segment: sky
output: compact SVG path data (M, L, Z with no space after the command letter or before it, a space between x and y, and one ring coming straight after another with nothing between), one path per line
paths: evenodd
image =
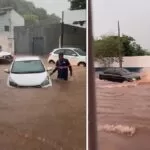
M45 9L46 9L49 14L55 13L57 16L61 17L62 10L63 11L68 10L70 6L70 2L69 4L68 0L27 0L30 1L34 3L36 7L41 7Z
M117 22L119 19L120 25L121 34L126 34L133 37L137 42L139 44L144 48L150 50L150 0L93 0L93 7L92 11L93 17L93 34L95 38L102 36L100 35L109 34L117 34Z

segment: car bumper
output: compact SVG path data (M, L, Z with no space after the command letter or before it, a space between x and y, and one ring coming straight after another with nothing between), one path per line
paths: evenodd
M134 77L126 80L129 82L131 82L141 80L141 77Z
M13 84L15 85L10 84L9 80L7 84L9 86L7 87L16 88L47 88L52 86L52 82L50 80L50 83L46 85L42 86L43 85L21 85Z

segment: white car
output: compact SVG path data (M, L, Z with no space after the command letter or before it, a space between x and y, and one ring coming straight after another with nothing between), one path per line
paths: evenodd
M48 63L53 64L55 64L58 59L58 54L60 53L64 53L64 58L68 59L70 61L71 65L76 66L84 66L85 68L86 64L86 53L82 50L78 48L58 48L56 49L55 49L51 52L50 53L48 59Z
M39 57L18 57L17 59L16 57L12 64L9 70L7 69L5 69L5 72L9 74L7 82L7 85L10 87L37 87L42 88L52 86L52 82L49 76L48 72L50 69L50 68L46 70L43 63Z
M12 57L11 53L4 51L0 51L0 61L5 62L11 63L13 60L13 55Z

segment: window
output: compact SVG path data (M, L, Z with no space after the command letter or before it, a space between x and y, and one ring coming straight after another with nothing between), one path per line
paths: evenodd
M73 49L81 56L86 56L86 53L82 50L78 48L79 49Z
M13 64L11 72L13 73L20 74L34 73L38 73L45 72L45 70L44 66L40 60L33 60L29 61L17 61L13 63L15 64Z
M64 55L73 56L77 56L77 55L74 51L67 49L66 48L65 53Z
M114 68L108 68L110 69L106 69L104 72L104 74L114 74L114 70L115 72Z
M7 32L11 31L10 30L9 26L4 26L4 30Z
M57 50L53 53L55 54L64 53L64 49L60 49L58 50Z

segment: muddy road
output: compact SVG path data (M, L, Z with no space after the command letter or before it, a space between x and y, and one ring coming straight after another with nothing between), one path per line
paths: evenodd
M96 79L96 83L97 111L97 116L98 144L101 150L148 150L150 149L150 145L149 141L150 137L150 82L145 80L143 81L145 82L137 83L113 83L106 81L101 81L98 79ZM107 125L111 125L115 126L118 125L122 125L122 129L125 126L132 127L136 129L135 132L133 136L129 136L123 133L113 132L112 133L109 129L105 130L100 130L100 127L103 127Z
M74 68L74 76L73 80L66 83L55 80L55 75L53 78L53 86L46 89L20 89L10 88L6 86L7 75L2 71L9 66L7 65L0 65L0 149L3 150L85 150L85 131L85 126L86 122L85 120L86 88L86 81L85 74L86 72L84 68Z

